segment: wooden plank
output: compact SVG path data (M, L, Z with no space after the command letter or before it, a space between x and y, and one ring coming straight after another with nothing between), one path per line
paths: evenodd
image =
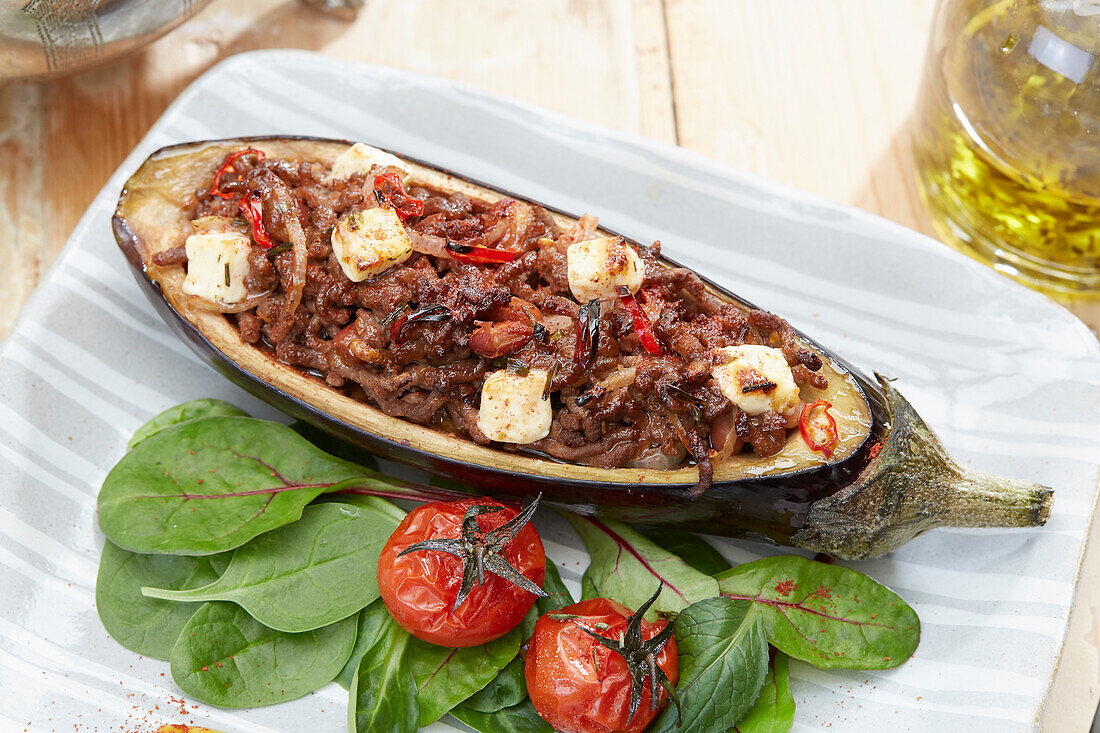
M338 57L369 61L440 76L544 106L580 118L629 131L641 131L641 120L630 0L555 0L537 3L500 2L496 0L467 0L459 4L448 0L368 2L350 29L325 45L325 52Z
M44 256L44 234L48 218L46 202L42 195L44 163L39 154L41 147L41 96L39 88L27 86L11 86L0 90L0 160L4 161L7 175L0 177L0 257L5 264L0 273L0 336L12 325L21 306L27 298L49 259Z
M1096 714L1100 693L1100 523L1095 520L1097 508L1093 507L1093 525L1085 552L1075 605L1071 613L1069 627L1061 658L1052 684L1045 715L1042 724L1041 733L1061 733L1065 731L1088 731Z
M839 202L872 210L905 225L930 233L909 177L909 143L904 124L915 99L932 1L884 2L880 0L849 0L834 2L777 3L727 2L723 0L666 0L680 145L769 178Z
M675 114L671 85L672 79L670 65L664 0L633 0L635 47L641 120L639 132L645 136L665 142L678 143Z

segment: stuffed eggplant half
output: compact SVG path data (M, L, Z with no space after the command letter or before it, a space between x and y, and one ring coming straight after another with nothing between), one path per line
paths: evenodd
M1044 487L962 471L908 404L884 379L869 380L787 324L662 256L659 243L643 246L602 229L591 215L578 218L361 143L301 138L252 138L177 145L157 152L128 180L113 221L115 236L146 293L170 326L221 372L259 397L374 454L413 465L475 491L519 500L536 493L577 512L791 544L845 558L878 556L934 526L1033 526L1048 517L1052 492Z

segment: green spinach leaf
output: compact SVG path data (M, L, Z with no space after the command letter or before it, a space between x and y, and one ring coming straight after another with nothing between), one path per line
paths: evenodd
M406 512L391 502L371 495L336 492L322 494L313 501L311 505L318 505L326 503L340 503L360 507L369 511L382 513L390 517L397 523L404 519Z
M516 705L491 713L478 711L465 704L460 704L450 712L451 716L479 733L553 733L553 727L539 716L529 698Z
M561 578L559 569L549 557L547 558L545 579L542 587L549 595L537 598L534 607L540 615L558 610L574 603L571 594Z
M919 643L920 623L916 613L895 593L862 573L837 565L827 565L795 556L776 556L741 565L718 576L721 593L729 598L751 600L765 619L769 642L791 656L822 668L883 669L899 666L910 657Z
M201 556L208 559L215 573L219 576L227 569L233 555L232 551L211 555ZM178 557L190 557L188 556L175 556Z
M659 611L677 612L697 601L718 595L718 584L715 579L694 569L677 556L665 550L628 526L620 523L573 515L566 515L581 537L592 559L584 575L584 597L606 597L618 601L632 610L643 604L663 581L664 589L646 617L654 618Z
M308 423L300 421L294 421L289 427L313 445L331 455L376 471L378 467L377 459L371 454L366 451L340 439Z
M680 612L673 624L679 659L679 680L676 687L681 705L670 705L658 718L650 729L650 733L670 733L674 731L728 731L748 712L755 702L764 683L768 667L768 646L764 630L763 616L753 603L718 597L697 602Z
M381 598L374 601L361 611L358 617L356 642L352 652L344 667L334 680L349 691L360 663L363 657L383 633L388 633L388 623L394 623Z
M470 708L471 713L488 713L516 706L527 696L523 663L521 659L517 657L500 671L494 679L462 704ZM549 595L538 599L518 627L521 644L531 638L536 623L540 615L558 610L573 603L572 596L562 581L556 565L547 557L546 574L542 587Z
M558 610L575 602L561 578L559 570L548 556L546 566L546 573L542 588L550 595L538 598L519 626L522 640L526 641L531 638L538 617L546 613Z
M462 704L475 711L486 713L491 713L520 704L527 696L524 661L518 655L504 667L489 684L465 700Z
M409 653L413 676L416 680L420 707L420 725L425 726L437 720L458 704L486 686L517 655L520 643L520 633L517 628L501 637L484 645L456 649L438 646L413 638L410 642Z
M366 470L321 452L284 425L242 417L211 417L171 426L142 441L119 462L108 475L98 497L99 527L114 544L134 552L194 555L213 554L238 547L259 534L297 520L306 504L320 493L350 485L374 486L393 491L392 483L369 474Z
M203 605L189 620L180 633L170 657L172 678L184 692L203 702L222 707L239 708L273 704L306 695L333 680L348 658L355 642L356 618L352 617L317 630L298 634L287 634L263 626L240 607L230 603L212 602Z
M248 413L225 401L211 398L204 398L186 402L167 409L154 417L136 430L128 444L128 448L132 449L142 441L169 427L182 423L201 418L218 416L231 416L248 417Z
M348 733L372 733L376 731L391 731L395 733L415 733L419 726L419 708L416 683L412 674L409 644L414 638L387 615L374 632L373 640L359 660L349 691Z
M795 703L791 691L789 671L789 658L781 652L774 652L770 661L766 678L757 701L749 711L737 724L735 729L736 733L787 733L793 725Z
M354 614L379 597L376 575L378 557L384 544L399 522L391 513L337 502L306 506L300 520L264 534L235 551L227 569L218 579L208 585L187 590L170 590L146 587L141 590L148 597L176 601L232 601L243 607L261 624L280 631L298 633L323 627ZM363 497L381 505L383 500Z
M581 596L582 600L600 597L602 596L591 576L586 572L581 579Z
M153 583L167 587L184 588L204 585L219 577L213 562L223 560L223 556L191 557L137 554L121 549L107 541L102 551L95 591L95 601L98 614L107 632L124 647L146 657L167 660L182 627L200 607L199 603L180 604L144 597L140 587Z
M702 538L691 532L669 528L655 527L648 527L641 529L647 538L662 548L677 556L694 569L704 574L713 576L731 568L731 564L716 550Z

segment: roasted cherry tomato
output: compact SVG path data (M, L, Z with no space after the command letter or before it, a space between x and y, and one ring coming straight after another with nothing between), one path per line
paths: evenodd
M526 684L535 710L558 731L565 733L637 733L643 730L668 703L669 696L660 684L656 709L651 704L653 683L645 663L634 671L642 689L632 718L630 710L633 685L631 671L624 655L595 639L593 633L616 642L629 637L630 610L617 602L606 599L590 599L539 617L529 646L525 666ZM657 666L674 687L678 678L678 664L675 640L669 635L654 657ZM648 622L641 620L639 637L643 643L663 635L667 621ZM643 614L649 603L638 611Z
M498 638L517 626L534 603L545 578L545 551L535 528L527 523L536 504L529 505L522 513L489 498L431 503L416 507L403 519L380 553L377 576L381 597L396 622L418 638L441 646L462 647L479 645ZM477 553L481 553L479 580Z

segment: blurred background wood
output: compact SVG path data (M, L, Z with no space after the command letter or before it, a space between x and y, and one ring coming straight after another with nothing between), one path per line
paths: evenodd
M0 156L7 168L0 182L0 243L7 266L0 271L0 335L4 334L97 191L167 105L193 79L223 57L258 48L294 47L441 76L527 101L588 121L672 143L840 203L850 204L934 236L917 196L907 126L919 82L934 0L795 0L783 3L706 0L368 0L353 23L333 19L291 0L216 0L191 21L132 57L50 84L0 88ZM1042 730L1058 732L1088 730L1100 687L1100 560L1091 552L1064 656ZM1072 308L1095 329L1100 327L1100 306Z

